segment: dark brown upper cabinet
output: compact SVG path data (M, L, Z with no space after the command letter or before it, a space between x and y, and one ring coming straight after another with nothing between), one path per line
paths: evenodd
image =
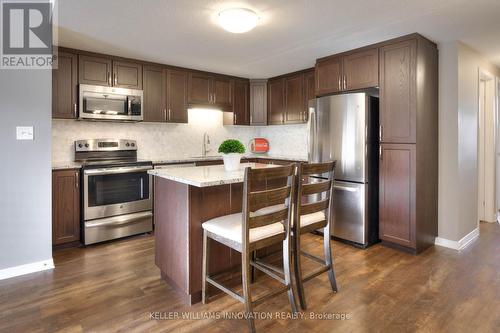
M316 96L325 95L342 91L349 91L379 86L379 77L378 73L379 69L378 48L349 52L343 55L336 55L325 58L318 59L316 63L315 73L316 79Z
M184 123L188 123L188 106L187 102L188 76L187 72L179 70L172 70L157 66L145 66L143 75L144 91L144 121L149 122L161 122Z
M212 104L212 99L211 76L199 73L189 73L189 93L188 103L195 105L205 105Z
M189 73L188 103L192 106L216 108L225 111L231 111L233 101L232 90L233 80L201 73Z
M318 60L316 63L315 73L316 85L316 95L323 95L337 92L342 90L342 61L341 57L329 57L329 58Z
M89 56L87 55L79 55L79 83L84 84L101 85L108 86L112 86L112 61L110 58Z
M144 101L143 105L144 117L144 122L164 122L167 120L166 99L166 71L163 67L155 66L144 66L143 75L143 93Z
M311 70L302 72L298 72L270 79L268 82L268 90L267 94L268 102L268 124L272 125L281 124L287 124L302 123L307 121L308 101L315 98L314 87L314 72Z
M142 83L143 78L142 73L142 65L138 63L125 61L119 61L113 60L113 86L117 87L133 89L142 89L143 84Z
M416 128L417 114L416 91L417 78L416 75L417 66L416 62L417 56L417 40L407 40L380 48L380 138L381 142L390 143L416 143Z
M167 121L175 123L188 123L188 73L181 70L168 70L167 73Z
M142 89L142 65L138 63L125 61L113 60L111 58L90 56L86 55L79 55L79 83L88 84L120 87L134 89Z
M267 80L250 80L250 125L259 126L263 126L267 125L267 105L268 101L267 96Z
M347 55L343 57L344 88L346 90L354 90L366 88L375 87L379 85L379 52L377 48L356 52Z
M249 102L249 80L235 80L233 90L233 125L250 125Z
M316 98L315 91L315 74L314 70L310 70L304 74L304 81L306 92L306 96L305 101L307 105L309 101L314 99Z
M213 103L222 110L231 111L233 106L233 80L227 78L217 77L213 77L212 82Z
M285 105L285 83L283 77L278 79L270 79L268 82L268 91L267 95L268 99L268 124L273 125L282 124L284 123Z
M288 77L284 79L285 93L285 108L284 123L299 123L304 122L306 116L305 101L304 78L304 74L299 74Z
M52 172L52 241L53 245L57 245L71 242L80 241L80 176L80 170L74 170L60 170Z
M76 119L78 116L78 94L77 90L78 86L78 64L78 58L76 54L60 51L57 58L58 64L58 68L52 71L52 118L71 119Z

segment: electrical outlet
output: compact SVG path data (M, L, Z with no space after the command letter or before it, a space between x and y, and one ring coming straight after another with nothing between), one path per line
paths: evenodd
M33 126L17 126L16 129L16 139L19 140L33 140L34 137L33 132Z

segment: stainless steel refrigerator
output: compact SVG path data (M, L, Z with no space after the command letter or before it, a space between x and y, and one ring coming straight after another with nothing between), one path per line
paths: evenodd
M358 246L365 247L375 243L378 239L378 149L379 145L378 130L378 98L376 93L361 92L328 96L309 101L309 162L337 161L335 172L334 200L332 236L338 239L344 240Z

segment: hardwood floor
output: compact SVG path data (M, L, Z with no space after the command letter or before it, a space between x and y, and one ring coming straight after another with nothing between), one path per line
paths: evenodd
M305 290L309 308L304 314L306 319L256 320L257 332L305 331L310 332L495 332L500 326L500 228L498 224L480 223L480 238L461 252L435 246L417 256L404 253L378 245L366 250L359 250L338 242L333 242L333 247L339 294L332 294L325 274L306 283ZM57 269L0 281L0 332L143 332L197 332L246 332L246 320L230 319L167 320L166 316L182 312L201 317L206 312L243 312L243 305L228 296L219 297L207 305L200 304L190 307L183 305L179 296L160 278L158 269L154 264L154 241L152 236L141 236L121 241L94 246L84 249L66 249L53 253ZM256 307L255 311L283 312L289 314L289 305L286 293ZM349 315L349 320L312 320L307 317L312 312L319 314L345 313ZM321 237L305 237L303 249L320 255ZM260 275L253 287L257 293L274 285L274 281ZM150 312L158 312L159 320L150 319Z

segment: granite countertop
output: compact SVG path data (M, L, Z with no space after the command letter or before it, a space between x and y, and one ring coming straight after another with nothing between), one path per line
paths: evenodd
M61 162L52 162L52 170L60 170L69 169L67 170L74 169L79 169L82 167L82 163L78 162L70 161L65 161Z
M193 163L199 161L203 161L222 160L222 156L207 156L203 157L176 157L161 159L153 159L152 161L154 165L165 164L188 163ZM282 160L295 161L306 162L307 158L296 156L270 155L266 154L245 154L242 158L256 158L269 159ZM77 169L81 168L82 164L83 163L71 161L59 161L55 162L52 162L52 170Z
M184 163L188 163L192 162L201 161L222 160L222 156L206 156L204 157L193 157L175 158L157 159L159 160L153 159L153 164L163 164ZM279 155L257 154L245 154L242 158L259 158L268 159L283 160L294 161L307 162L307 158L299 156L287 156Z
M241 163L239 169L235 171L225 171L224 166L223 165L203 166L190 166L178 168L173 168L149 170L148 173L155 176L163 178L198 187L206 187L213 186L236 183L240 183L244 181L244 172L246 167L259 168L263 168L276 167L276 165L253 163Z

